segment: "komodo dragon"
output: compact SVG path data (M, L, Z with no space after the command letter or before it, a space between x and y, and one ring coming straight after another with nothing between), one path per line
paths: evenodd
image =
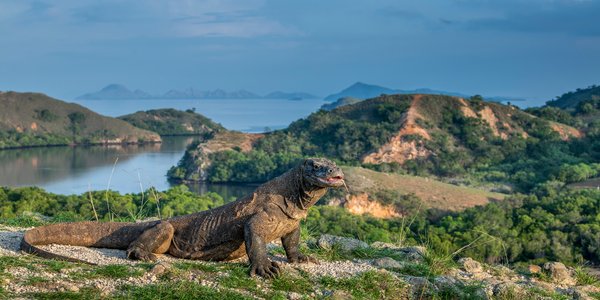
M268 259L265 244L280 238L290 263L314 261L315 260L300 253L298 249L300 234L299 224L301 219L306 217L308 208L315 204L330 188L344 185L344 175L334 162L321 158L311 158L278 177L261 185L250 195L214 209L157 221L138 223L116 222L85 222L61 223L38 227L25 232L21 245L21 250L44 257L81 262L81 260L51 253L36 247L36 245L57 244L127 250L127 258L143 260L156 260L156 254L166 253L179 258L216 261L225 261L239 258L247 254L250 261L250 274L266 277L273 277L279 273L279 266Z

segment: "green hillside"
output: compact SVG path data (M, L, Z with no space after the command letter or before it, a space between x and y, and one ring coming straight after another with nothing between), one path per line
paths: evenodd
M513 106L483 101L477 97L469 99L438 95L387 95L340 107L328 112L322 110L290 124L288 128L270 133L254 141L251 148L244 151L233 149L213 150L209 155L198 155L204 144L188 149L187 160L180 163L178 172L170 172L179 178L189 180L206 180L214 182L241 182L264 181L283 172L303 157L312 156L330 157L345 165L361 165L381 171L390 171L420 175L432 175L449 178L458 177L468 177L475 180L508 182L527 189L537 182L549 178L565 163L591 162L597 154L597 150L589 149L587 156L580 156L575 146L582 133L573 127L536 117ZM195 167L189 167L190 157L203 162L191 162Z
M88 109L77 104L69 103L54 99L43 94L34 93L0 92L0 144L0 148L32 146L81 144L113 144L151 142L160 142L160 136L152 132L134 127L126 122L97 114Z
M580 103L585 101L592 100L600 100L600 86L593 85L587 88L581 89L578 88L576 91L567 92L556 99L548 102L547 103L548 106L557 107L564 109L573 109L577 108Z
M159 133L161 135L196 135L209 136L216 132L220 131L224 129L220 124L216 123L204 116L196 113L192 110L181 111L173 109L154 109L156 110L141 111L131 114L118 117L120 119L140 128Z

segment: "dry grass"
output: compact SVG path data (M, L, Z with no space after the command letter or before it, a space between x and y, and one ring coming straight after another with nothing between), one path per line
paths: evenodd
M357 167L344 167L344 171L349 188L353 193L387 189L388 190L395 190L403 194L413 193L418 197L429 207L456 211L479 205L483 205L491 201L495 200L499 201L504 199L504 194L489 192L473 188L457 186L445 183L428 178L406 175L383 173Z

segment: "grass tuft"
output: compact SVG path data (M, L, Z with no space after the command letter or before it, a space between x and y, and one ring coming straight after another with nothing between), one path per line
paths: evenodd
M93 288L83 288L76 292L43 292L29 293L26 295L33 299L48 300L87 300L102 299L101 293L97 289Z
M300 275L302 276L295 276L284 271L280 276L272 280L272 288L275 290L289 292L294 292L304 294L308 294L313 292L313 284L306 273Z
M321 278L320 283L326 287L335 290L339 289L350 293L354 299L403 299L402 295L404 295L408 292L404 283L387 272L368 271L353 277L337 279L327 276Z
M145 300L143 299L180 300L212 299L227 300L252 299L248 297L236 292L225 290L219 290L207 287L194 282L186 281L182 281L178 282L172 282L140 286L129 285L122 288L119 294L112 297L114 299L132 299Z
M78 274L84 278L98 278L102 277L107 278L112 278L116 279L132 277L137 277L143 275L144 273L143 271L137 268L131 266L125 265L108 265L104 266L98 266L91 270L91 272L83 273Z
M575 278L578 286L579 285L589 285L600 286L600 280L595 276L590 274L582 267L578 267L576 268L575 269Z

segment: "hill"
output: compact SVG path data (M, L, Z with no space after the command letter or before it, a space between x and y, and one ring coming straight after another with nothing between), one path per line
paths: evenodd
M325 111L330 111L338 107L348 105L354 104L359 102L363 100L360 99L351 97L343 97L345 98L340 98L336 101L331 103L323 104L320 109L327 110Z
M576 91L567 92L556 99L551 101L547 101L547 106L556 107L563 109L576 109L581 102L591 100L600 100L600 86L593 85L587 88L581 89L578 88Z
M81 144L113 144L151 142L160 142L161 140L158 134L132 126L126 122L116 119L99 115L82 106L57 100L42 94L34 93L0 92L0 104L2 108L0 112L0 148L30 146Z
M547 178L563 163L571 163L588 159L563 146L564 142L581 137L582 133L575 128L556 122L545 120L526 113L513 106L483 101L477 97L469 99L439 95L387 95L340 107L331 111L320 111L292 123L288 128L272 132L255 141L247 152L231 150L212 152L208 161L218 161L213 165L204 163L203 176L197 177L197 170L190 173L178 172L185 178L195 178L216 182L231 181L236 182L263 181L282 172L305 156L323 156L335 159L344 164L361 165L381 171L407 172L418 175L434 175L442 177L470 177L477 180L503 181L515 183L524 187L542 178ZM561 159L540 152L553 150L557 146L564 155ZM192 148L188 157L199 157ZM183 163L181 169L194 170Z
M221 125L214 122L205 116L198 114L193 110L181 111L173 109L154 109L156 110L141 111L131 114L118 117L118 119L125 121L139 128L155 132L161 135L193 135L212 136L214 133L225 129Z

